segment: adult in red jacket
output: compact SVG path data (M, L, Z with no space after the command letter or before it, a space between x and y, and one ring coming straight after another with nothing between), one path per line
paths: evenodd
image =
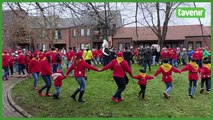
M24 70L25 68L25 57L21 50L18 50L18 55L17 59L18 65L18 75L19 73L18 77L21 77L21 71L23 75L22 77L26 77L25 74Z
M69 47L69 51L66 53L67 61L67 70L72 64L72 60L74 57L74 50L73 52L72 47Z
M176 49L175 49L171 51L172 65L175 67L177 67L178 55Z
M13 67L15 62L14 53L12 53L10 54L9 67L11 75L11 77L13 77L13 73L14 73Z
M29 68L28 72L30 75L31 73L34 79L34 83L33 86L35 90L38 90L37 86L39 78L39 75L41 70L41 66L39 58L40 57L36 54L34 54L34 56L31 60L29 64Z
M83 55L81 51L80 51L76 53L75 56L72 66L70 67L66 73L66 77L73 69L74 71L74 76L80 87L81 88L77 88L73 94L71 95L71 99L72 97L76 102L76 96L80 91L78 102L86 102L82 99L85 91L86 83L86 70L87 68L95 71L99 71L99 69L90 65L83 59L82 55Z
M211 79L211 65L208 60L204 60L203 62L203 66L201 70L201 89L200 93L202 94L204 90L204 82L206 86L206 93L209 93L211 86L211 81L210 83Z
M173 79L172 78L172 72L179 73L181 73L181 71L169 64L167 59L164 59L163 64L164 65L160 65L162 66L155 72L154 76L155 78L158 74L162 73L162 80L165 84L166 85L166 89L163 93L166 99L167 97L167 100L170 96L169 94L172 88Z
M111 69L112 67L113 73L113 77L116 83L118 88L117 89L116 93L113 95L112 100L116 102L117 103L122 101L124 99L121 96L122 92L125 90L126 86L127 82L126 84L125 71L126 73L127 71L132 78L132 71L127 62L128 61L125 61L123 57L123 53L122 52L118 52L117 55L116 59L113 60L108 64L104 67L103 66L102 71L109 69Z
M46 93L45 95L49 97L53 95L48 93L50 92L49 91L51 87L52 83L51 78L52 72L50 62L50 53L45 53L44 56L45 56L42 61L41 64L41 75L45 83L45 84L38 92L39 96L44 96L42 93L43 90L46 89Z
M189 78L189 80L188 95L192 98L193 98L196 91L197 82L199 78L198 77L198 73L200 72L200 68L199 68L198 64L197 64L195 59L191 59L191 62L186 66L180 70L183 72L184 71L189 71L188 80Z
M168 59L169 58L169 54L168 53L167 48L162 48L162 50L160 54L161 54L162 62L162 64L164 59Z
M57 71L58 66L57 57L57 50L56 52L55 48L51 48L52 51L51 51L50 55L52 66L53 71L52 69L53 73L56 73Z
M147 80L150 80L155 78L152 76L150 76L146 74L146 70L142 69L139 70L141 73L136 76L131 77L137 79L138 79L138 85L140 85L141 90L140 91L138 96L140 96L138 97L144 99L145 97L145 93L147 82Z
M8 77L7 77L9 74L9 70L8 66L9 68L9 63L10 57L8 53L7 54L7 50L3 50L2 59L2 67L4 71L3 77L2 78L6 80L8 80Z

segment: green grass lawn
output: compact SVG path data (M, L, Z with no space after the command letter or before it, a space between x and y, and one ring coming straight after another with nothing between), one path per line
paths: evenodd
M171 92L171 97L169 100L165 99L162 93L165 89L165 85L161 80L161 75L157 76L154 80L148 81L146 92L145 100L138 99L137 95L140 89L137 84L137 80L130 78L130 82L123 93L124 101L120 103L115 103L110 99L115 92L117 87L112 77L112 70L108 70L103 72L98 73L93 71L87 72L88 77L85 95L84 94L85 103L79 103L72 100L70 96L78 86L77 82L73 77L65 79L63 82L61 97L60 99L56 100L49 97L39 97L37 93L33 88L33 78L30 78L19 83L13 88L12 92L12 96L16 103L31 114L36 117L59 117L76 118L74 117L111 118L125 117L144 118L156 117L165 118L209 118L211 113L210 95L204 94L199 94L200 88L200 79L194 99L189 98L187 91L188 85L187 72L180 74L173 73L173 77L174 81L173 84L173 88ZM135 63L132 67L134 76L139 73L140 66ZM151 72L146 73L152 76L158 67L158 66L153 67ZM39 81L39 88L41 88L44 83L41 78ZM51 89L51 93L55 92L54 85Z

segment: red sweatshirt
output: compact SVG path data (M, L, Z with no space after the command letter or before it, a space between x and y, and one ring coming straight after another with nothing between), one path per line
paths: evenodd
M86 68L96 71L98 71L98 68L95 67L90 65L83 60L80 60L78 64L76 65L73 64L68 70L66 74L67 76L73 69L74 71L74 76L77 77L81 77L84 76L82 77L86 76Z
M41 66L39 60L35 59L37 58L32 58L32 59L29 64L29 73L34 73L32 72L40 73L41 69Z
M191 80L198 80L199 79L198 76L198 72L200 72L200 68L198 66L198 70L197 70L194 68L189 64L188 64L183 68L181 69L182 73L183 71L187 71L188 69L189 72L188 79Z
M168 58L169 54L168 56L168 52L164 51L162 51L161 54L162 58L164 59Z
M51 61L53 64L57 64L58 63L56 59L57 51L53 51L50 53Z
M132 71L127 62L124 60L119 64L115 58L114 60L113 60L108 64L104 67L103 66L102 70L106 70L112 68L113 70L113 76L116 77L124 77L125 72L127 72L131 75L129 76L132 76Z
M17 59L18 64L25 64L25 57L23 53L20 53Z
M63 76L59 73L56 73L52 74L52 76L54 81L54 85L57 87L61 87L62 85L62 79L63 81L66 77L67 76Z
M14 56L10 56L9 65L9 66L13 66L15 61L15 60Z
M167 82L168 83L173 82L172 76L172 72L179 73L181 73L181 71L176 68L172 66L170 70L167 72L164 71L162 67L162 66L155 72L154 76L156 77L158 74L162 73L163 77L162 75L162 80L163 82Z
M68 62L69 60L70 62L73 56L74 58L74 54L73 50L68 51L66 54Z
M2 66L4 67L8 67L9 66L9 62L10 58L9 54L6 54L2 53Z
M198 60L200 59L200 53L197 51L195 51L192 56L193 59Z
M48 62L46 57L45 56L41 62L41 75L51 75L52 73L51 66L49 62Z
M147 80L155 79L154 78L154 77L147 75L144 77L143 78L140 74L136 76L131 77L139 80L138 83L140 85L146 85L147 84Z
M208 67L203 66L201 70L201 76L202 80L204 78L210 78L211 76L211 68L206 68Z

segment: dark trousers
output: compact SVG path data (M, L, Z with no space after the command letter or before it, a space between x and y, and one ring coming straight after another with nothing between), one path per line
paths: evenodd
M25 65L23 64L18 64L18 72L20 76L22 71L23 75L25 75L24 68L25 70Z
M85 60L87 64L88 63L90 66L91 64L91 60ZM87 70L90 71L90 69Z
M105 65L109 64L110 60L110 58L105 56L103 58L103 66L107 66Z
M146 70L148 64L149 70L150 72L151 70L151 59L147 60L145 60L144 63L144 69Z
M4 79L8 80L7 75L9 74L9 70L7 65L6 67L2 67L4 71L3 78L6 78Z
M186 60L187 59L181 59L184 66L187 65Z
M53 73L56 73L58 68L58 64L52 64Z
M10 72L12 76L14 72L13 67L14 66L9 66Z
M202 78L201 83L201 89L204 89L204 82L206 86L206 91L210 91L210 85L211 87L210 80L212 78Z
M43 90L47 88L46 92L46 96L48 94L52 84L51 77L50 75L42 75L43 81L44 79L45 85L38 91L40 92L44 91Z
M125 90L126 86L125 77L113 77L117 85L117 87L118 87L116 92L113 97L119 99L121 99L121 95L124 90Z
M139 96L140 97L142 97L142 99L146 97L145 96L146 85L140 85L141 91L140 89Z

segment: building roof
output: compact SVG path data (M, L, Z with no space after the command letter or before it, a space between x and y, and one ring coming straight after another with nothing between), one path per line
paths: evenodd
M115 38L132 38L133 41L150 40L158 40L157 36L154 33L151 29L152 28L146 27L139 27L137 28L138 34L138 40L137 38L136 31L136 27L123 27L118 29L117 28L116 34L112 37ZM184 40L186 36L202 36L202 34L200 25L180 25L178 26L169 26L168 28L167 37L166 35L166 40ZM204 36L205 35L210 35L210 26L206 26L208 27L203 27Z

